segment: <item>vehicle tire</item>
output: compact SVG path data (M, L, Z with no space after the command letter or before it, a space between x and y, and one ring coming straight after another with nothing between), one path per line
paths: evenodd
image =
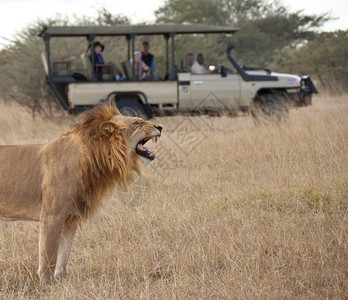
M137 100L133 98L124 98L117 101L116 102L116 106L122 115L126 116L137 117L143 118L147 116L144 106Z
M258 120L260 116L272 121L281 121L286 119L288 115L289 111L287 106L285 100L280 97L279 95L275 94L265 94L258 97L255 102L254 107L252 111L253 116Z

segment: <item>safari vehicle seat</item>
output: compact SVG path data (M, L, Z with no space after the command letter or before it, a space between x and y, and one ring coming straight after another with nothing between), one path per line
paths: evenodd
M130 60L126 60L121 63L122 67L123 70L125 75L127 76L128 80L132 80L133 76L133 69L129 61Z
M80 56L83 66L87 80L91 80L92 78L92 65L87 53L82 53ZM111 69L109 64L106 64L103 66L108 67L109 67L109 73L102 74L102 80L105 81L111 81L113 80L111 72Z
M52 61L52 72L54 76L70 76L72 75L71 66L71 60L54 60L56 61ZM44 69L46 76L50 75L49 74L49 69L48 56L46 51L41 52L41 57Z

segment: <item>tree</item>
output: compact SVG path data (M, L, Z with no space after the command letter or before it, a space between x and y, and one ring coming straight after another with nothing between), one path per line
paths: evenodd
M40 113L51 115L54 110L61 109L61 105L57 101L47 86L41 60L41 54L44 50L44 44L42 40L38 35L43 26L99 25L129 24L130 22L127 17L120 15L113 15L103 8L95 13L97 14L96 18L89 18L84 16L79 19L69 20L68 18L58 15L54 18L43 20L39 20L28 26L26 30L22 31L7 49L1 52L0 57L0 89L5 98L8 97L15 100L25 107L30 109L33 114ZM55 38L50 41L51 45L51 59L72 59L72 69L82 71L83 69L79 55L87 50L87 40L84 38ZM104 41L110 60L117 58L126 50L119 48L117 52L112 50L116 47L119 38L112 38Z
M229 18L228 11L223 9L224 3L226 1L214 0L197 0L193 1L177 0L169 0L165 2L164 6L155 11L156 19L156 23L183 23L187 22L196 23L203 23L213 25L223 25L227 24L226 22Z
M274 55L288 47L294 47L305 40L310 40L315 36L314 29L319 28L323 23L329 19L328 15L316 16L304 15L302 11L290 13L287 8L277 3L273 3L266 0L196 0L188 2L184 0L167 0L162 8L161 6L155 13L158 22L169 22L180 23L187 22L239 27L240 31L234 35L232 39L236 46L236 57L243 64L249 64L261 66L266 66L272 62ZM221 47L226 47L230 39L220 36L215 40L209 40L208 44L215 44ZM215 59L221 61L220 53L224 53L224 49L218 49L214 49Z
M63 18L58 18L54 20L50 19L44 22L39 20L37 23L30 26L26 30L21 32L12 44L6 49L7 59L0 64L0 87L5 96L9 96L25 107L29 108L34 114L38 112L48 114L57 107L55 100L47 87L41 61L40 54L44 50L44 45L37 35L44 25L57 25L64 26L69 22Z
M296 50L290 51L285 55L278 55L275 60L274 65L282 69L287 72L292 72L304 75L310 74L317 82L322 90L328 90L330 93L339 94L348 92L348 31L337 31L335 32L325 32L320 34L314 39L306 43Z

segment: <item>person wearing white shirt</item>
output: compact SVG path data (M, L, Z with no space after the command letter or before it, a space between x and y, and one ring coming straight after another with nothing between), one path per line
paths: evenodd
M187 54L187 60L189 68L191 73L206 73L207 71L204 66L199 64L195 58L195 57L194 53L191 52Z

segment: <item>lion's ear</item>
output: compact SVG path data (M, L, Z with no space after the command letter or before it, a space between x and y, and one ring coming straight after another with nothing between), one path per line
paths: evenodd
M104 122L99 125L99 129L102 134L108 136L113 134L117 132L119 128L118 127L116 123L109 121L105 122Z

